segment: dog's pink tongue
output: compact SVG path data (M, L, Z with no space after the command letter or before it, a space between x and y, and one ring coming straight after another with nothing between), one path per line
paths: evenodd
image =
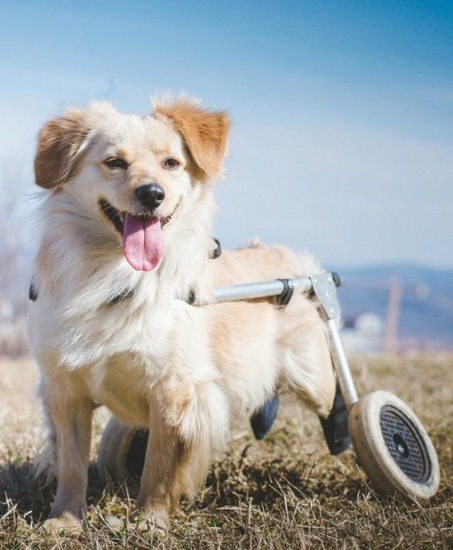
M155 269L161 261L163 254L163 240L161 226L159 218L154 218L146 219L142 217L126 214L124 222L123 245L123 252L128 262L135 270L144 271L149 271Z

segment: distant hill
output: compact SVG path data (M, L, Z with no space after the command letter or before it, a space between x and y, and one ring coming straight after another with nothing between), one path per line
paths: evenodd
M366 312L373 312L385 320L387 316L390 289L392 285L401 291L399 315L398 334L402 347L414 347L420 349L446 349L453 350L453 270L439 270L413 265L390 264L356 269L349 268L338 271L342 279L342 287L337 291L345 322L350 323L359 315Z

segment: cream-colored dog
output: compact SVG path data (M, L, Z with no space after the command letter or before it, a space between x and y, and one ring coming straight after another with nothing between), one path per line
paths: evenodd
M326 416L332 406L335 384L324 327L315 304L302 294L296 295L284 309L264 300L201 306L190 305L189 295L208 300L214 286L306 275L320 270L315 261L282 248L267 248L258 244L212 259L213 182L220 175L229 126L227 113L206 111L189 98L156 102L152 115L134 116L121 114L108 104L96 103L84 109L72 109L46 124L41 131L35 163L36 183L48 191L43 207L44 232L36 261L30 324L30 344L42 372L41 392L49 426L48 455L58 479L57 494L47 524L50 529L78 525L85 514L92 411L98 403L107 406L122 422L149 428L150 433L137 504L137 514L159 525L168 525L169 515L182 494L193 495L207 473L214 452L222 448L232 417L249 417L282 384L290 388L319 415Z

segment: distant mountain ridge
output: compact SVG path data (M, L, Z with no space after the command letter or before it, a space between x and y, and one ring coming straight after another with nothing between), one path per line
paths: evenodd
M386 319L389 305L390 287L396 288L400 294L399 309L398 337L403 347L412 346L422 349L444 349L453 350L453 270L444 270L409 264L386 264L375 266L339 269L338 272L342 280L342 286L337 292L345 321L349 322L362 313L373 312L384 320Z

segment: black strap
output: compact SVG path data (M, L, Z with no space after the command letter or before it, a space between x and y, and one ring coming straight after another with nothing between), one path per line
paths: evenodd
M210 255L210 259L215 259L221 256L222 252L222 248L221 244L219 240L215 238L213 238L214 242L216 243L216 247L211 251Z
M189 305L193 305L195 301L196 297L195 292L192 288L190 290L189 288L189 293L187 298L186 301Z
M291 279L277 279L283 283L284 288L281 294L275 297L275 303L281 307L283 307L288 305L294 293L294 287L293 283Z
M122 291L116 295L111 298L107 303L107 305L114 305L120 302L133 297L135 293L134 289L129 289L127 288Z
M34 302L37 300L38 296L38 292L34 282L34 277L32 277L29 288L28 296L31 301Z

